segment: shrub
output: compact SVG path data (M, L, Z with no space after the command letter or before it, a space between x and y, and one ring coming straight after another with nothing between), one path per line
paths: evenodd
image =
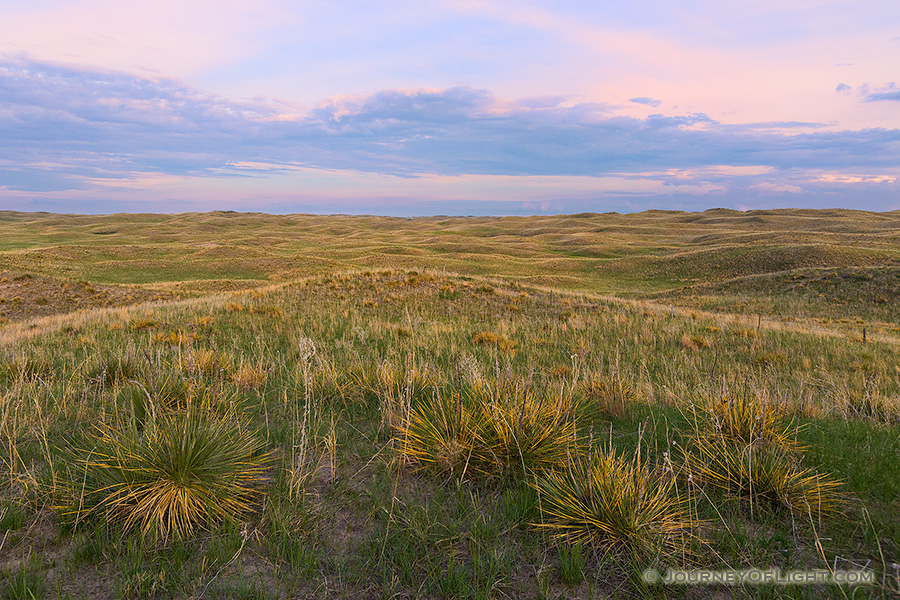
M695 445L688 463L693 477L700 483L717 488L748 503L751 511L756 507L785 508L815 516L832 516L840 511L842 503L839 493L840 483L826 476L807 468L803 468L795 458L781 449L772 445L742 444L727 440L700 439Z
M262 443L241 424L237 415L216 416L200 407L188 411L163 413L149 422L142 432L130 427L101 426L92 437L91 447L83 452L70 485L70 505L61 507L63 514L77 519L94 516L104 519L109 526L120 526L125 530L139 530L142 535L154 534L164 539L189 537L196 530L219 520L238 521L244 518L254 505L257 497L256 484L260 481L268 456L260 454Z
M631 461L607 448L589 457L579 459L568 468L555 470L536 478L532 484L539 494L542 520L537 526L549 531L558 541L572 545L582 543L602 557L611 556L617 559L628 559L637 564L657 558L671 558L685 550L687 537L694 525L686 504L675 492L673 479L660 476L656 469L636 456Z
M398 435L402 439L401 452L421 465L433 467L439 472L477 475L486 477L501 476L521 477L567 464L581 450L582 442L578 432L580 409L569 397L542 397L520 386L493 384L476 384L464 390L420 398L411 405L408 415L398 428Z

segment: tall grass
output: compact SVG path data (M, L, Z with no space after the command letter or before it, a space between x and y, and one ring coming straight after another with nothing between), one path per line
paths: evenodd
M616 596L639 593L594 567L599 557L674 565L690 543L700 566L810 568L845 560L887 566L896 561L895 476L886 457L894 454L897 428L864 401L896 398L899 383L893 346L783 331L701 314L530 288L526 298L517 284L475 279L382 271L304 280L261 295L242 294L67 320L62 331L0 348L0 506L8 508L10 557L33 550L70 559L68 531L42 516L55 480L65 473L67 503L59 510L77 523L72 548L96 548L74 568L76 579L99 566L103 594L153 595L143 583L164 574L166 595L192 595L235 554L234 531L248 532L243 552L220 576L223 591L250 572L286 598L328 594L467 597ZM71 582L44 559L38 568L62 596L82 597L93 583ZM845 517L803 524L801 514L826 515L831 492L854 495ZM142 532L149 538L122 574L112 567L124 546L143 544ZM234 377L242 364L264 372L264 379ZM484 330L510 341L509 347L474 338ZM183 548L186 555L177 565L165 559L166 548ZM683 335L708 339L694 351L679 344ZM678 462L674 441L687 450L687 471ZM855 527L863 510L872 516L870 528ZM841 490L813 485L839 478ZM164 332L193 332L177 343ZM681 501L675 486L692 494L690 502ZM662 465L692 478L689 486ZM699 530L710 544L691 544ZM581 530L583 555L572 549ZM229 552L213 550L231 538ZM269 448L274 460L259 465ZM227 312L232 300L245 309Z

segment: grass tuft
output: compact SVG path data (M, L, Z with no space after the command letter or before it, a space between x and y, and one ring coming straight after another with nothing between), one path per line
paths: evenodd
M266 366L241 363L236 369L232 375L231 379L236 386L243 389L254 389L263 385L268 377L269 372Z
M589 375L579 383L579 390L595 407L599 414L607 418L618 418L624 415L629 406L642 399L641 394L631 383L617 372L608 376Z

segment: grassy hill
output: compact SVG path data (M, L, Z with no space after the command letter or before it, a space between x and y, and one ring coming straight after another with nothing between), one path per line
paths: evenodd
M720 209L697 213L651 211L635 214L585 214L565 216L484 218L415 218L207 213L203 214L79 216L0 212L0 270L15 277L26 273L73 283L129 285L186 295L340 271L379 268L415 269L494 277L518 283L639 298L662 294L687 296L740 277L748 278L737 288L753 297L778 293L766 277L794 276L801 269L880 269L900 266L900 214L839 210L789 210L741 212ZM883 290L863 296L855 316L898 322L892 313L870 308L894 289L889 281ZM779 315L778 304L728 302L729 309ZM815 315L834 298L798 294L793 306L809 304L808 314Z
M0 598L597 598L746 598L896 597L900 531L900 364L895 330L899 215L841 211L775 211L744 213L720 210L697 214L673 212L494 219L277 216L228 214L75 216L5 213L0 221L0 293L6 320L0 333ZM865 569L874 579L864 586L806 585L681 586L647 583L642 574L677 568L740 569L774 567L789 571Z

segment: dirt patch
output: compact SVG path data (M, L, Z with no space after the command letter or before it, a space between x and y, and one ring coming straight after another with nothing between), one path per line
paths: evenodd
M168 300L177 298L175 293L140 288L92 284L88 282L70 282L29 273L0 271L0 324L25 320L31 318L67 313L81 309L121 306L155 300Z

